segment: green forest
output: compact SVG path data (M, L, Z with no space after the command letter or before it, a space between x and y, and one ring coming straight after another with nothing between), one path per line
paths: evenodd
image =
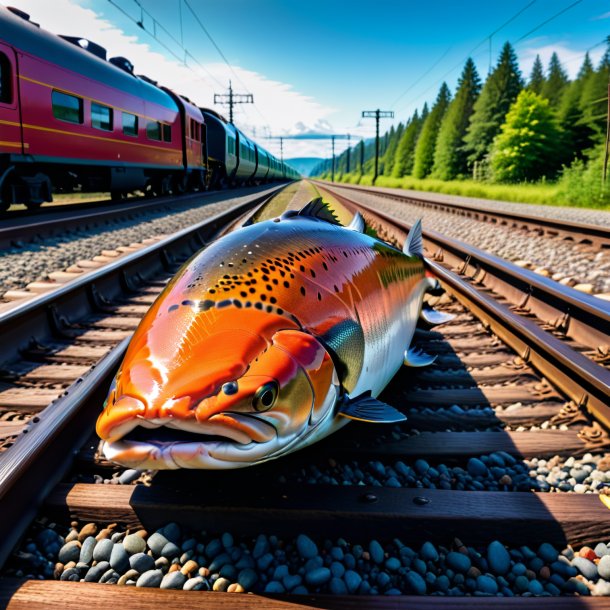
M472 59L466 60L454 94L443 82L431 107L426 104L405 121L393 126L380 139L379 175L375 185L437 191L479 197L594 207L610 206L610 185L602 181L608 121L608 88L610 80L610 36L606 51L597 66L586 53L575 80L570 80L560 58L554 52L546 68L538 55L528 78L521 73L516 54L510 43L505 43L493 68L483 82ZM374 138L346 150L335 159L334 181L371 184L374 175L375 143ZM330 180L332 172L332 158L317 166L312 174Z

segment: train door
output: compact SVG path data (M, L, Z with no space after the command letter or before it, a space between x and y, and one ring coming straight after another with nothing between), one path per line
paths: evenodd
M19 154L23 153L23 147L17 76L17 56L10 46L0 44L0 154L5 153Z

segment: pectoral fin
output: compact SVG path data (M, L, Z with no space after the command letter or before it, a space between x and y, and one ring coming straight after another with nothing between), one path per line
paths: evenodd
M394 423L407 420L406 416L393 407L370 396L370 392L351 399L347 396L344 402L340 409L339 414L350 419L372 423Z
M428 366L434 362L437 357L436 355L432 356L423 352L421 349L412 347L405 352L404 361L404 365L411 367L423 367Z

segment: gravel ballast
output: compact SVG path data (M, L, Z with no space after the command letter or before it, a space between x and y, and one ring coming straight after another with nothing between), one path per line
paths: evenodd
M586 287L590 285L590 293L610 293L610 250L597 251L594 247L570 242L557 237L541 236L523 229L508 228L445 212L423 208L414 204L399 202L382 196L346 188L335 187L345 196L410 223L414 222L421 218L424 227L457 239L510 261L526 266L544 275L572 286L579 285ZM523 213L610 226L610 213L599 211L517 204L477 200L480 207L495 208L497 203L501 210L505 205L512 208L516 206L519 213ZM421 197L433 199L432 194L415 193ZM401 195L407 195L409 191L398 191Z
M41 243L29 243L0 252L0 295L9 290L24 288L29 283L47 279L49 272L63 270L80 260L93 258L105 250L112 250L120 246L127 246L151 237L170 234L217 215L250 199L255 195L270 192L269 186L250 190L249 195L233 196L227 192L210 194L191 204L181 205L177 210L159 209L139 213L131 218L117 220L112 226L105 225L74 231L47 238Z
M352 541L341 538L319 539L304 532L289 540L270 535L238 538L228 531L217 536L186 531L173 522L152 533L137 529L128 533L114 524L106 526L91 523L82 526L74 521L71 529L40 523L35 525L29 537L11 559L8 574L21 577L107 583L127 586L240 593L244 592L305 594L318 593L368 595L528 596L587 595L610 595L610 547L604 542L576 551L569 546L561 551L549 543L507 548L500 540L492 540L486 547L470 547L457 538L440 545L431 541L411 546L396 538L391 540L371 539ZM145 552L132 542L138 536L144 543Z

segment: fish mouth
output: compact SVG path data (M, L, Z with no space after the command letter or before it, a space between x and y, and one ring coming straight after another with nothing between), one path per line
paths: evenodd
M106 458L127 467L139 469L225 469L249 466L254 459L258 459L275 451L279 441L275 427L270 423L250 414L223 412L215 415L205 422L172 418L145 419L138 417L132 421L133 426L119 439L104 443L103 452Z

